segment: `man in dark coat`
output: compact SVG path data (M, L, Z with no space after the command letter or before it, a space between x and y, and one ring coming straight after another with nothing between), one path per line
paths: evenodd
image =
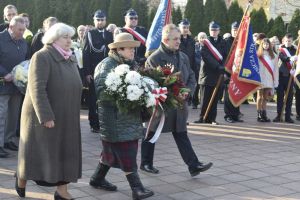
M220 30L220 26L214 21L209 24L209 29L210 35L207 40L204 41L204 46L201 51L201 54L204 64L200 71L199 79L200 89L200 99L201 109L200 116L199 120L195 121L195 123L210 123L215 125L219 124L216 122L217 110L217 104L221 86L219 88L213 102L208 114L207 118L204 122L204 117L210 100L212 96L214 89L220 76L224 76L223 75L225 71L224 65L227 54L227 48L226 43L219 34Z
M9 5L5 6L5 7L3 11L4 23L0 24L0 32L4 31L5 30L9 27L9 24L11 20L13 17L18 15L17 8L13 5Z
M297 60L296 52L296 48L293 44L292 46L293 39L292 35L288 33L284 36L283 40L283 44L279 49L279 54L280 64L281 62L279 69L279 84L277 88L277 115L273 122L280 122L280 118L283 106L284 97L287 90L289 79L293 71L292 67L292 63ZM285 107L285 122L290 123L294 123L294 122L291 118L291 111L293 96L293 83L294 81L292 79L292 83L288 93L287 101Z
M198 75L196 70L195 61L195 42L191 35L190 34L190 23L188 19L183 19L178 25L181 32L181 37L180 50L185 53L188 57L190 62L190 66L191 68L194 72L196 80L198 80ZM198 97L193 94L189 99L189 104L193 101L193 107L197 106Z
M121 32L127 32L133 35L134 39L141 42L141 43L140 47L136 48L135 53L135 60L140 64L138 65L144 66L146 60L145 55L146 50L146 46L145 46L148 33L146 29L144 27L140 26L138 26L138 15L136 11L131 8L126 12L124 16L125 20L125 26L122 28L120 28L116 31Z
M226 72L225 75L225 79L224 83L225 85L224 90L225 88L224 99L224 109L225 115L224 117L225 121L229 122L230 123L238 122L242 122L244 121L239 118L240 112L240 111L239 107L234 107L229 98L228 89L230 78L230 73ZM228 47L228 52L229 52L235 37L237 36L237 32L239 27L239 23L237 22L233 22L231 26L231 36L228 38L226 40Z
M196 85L195 75L190 67L189 60L186 54L185 54L179 50L180 42L180 30L173 24L168 24L163 28L162 35L162 42L160 48L153 53L146 61L146 68L154 68L158 66L174 65L174 71L180 71L182 80L186 87L190 88L191 93L184 93L181 98L184 102L183 108L171 109L167 111L165 122L162 132L171 132L174 138L182 158L188 167L191 176L195 176L204 171L208 170L212 165L212 163L204 164L199 161L193 149L187 134L187 125L186 125L188 114L188 109L187 102L188 96L192 94ZM142 144L141 159L141 164L140 169L150 173L156 173L160 172L153 166L153 157L155 144L151 143L146 140L144 140ZM158 116L151 125L149 136L147 139L152 137L157 128L161 116Z
M95 29L88 31L86 36L84 40L83 55L83 71L87 81L89 85L89 116L88 116L90 124L91 130L93 132L99 132L99 122L97 113L95 88L93 78L95 68L102 60L108 56L108 44L113 43L113 36L111 32L109 32L105 29L106 23L106 14L101 10L97 10L95 13L93 18L94 20Z

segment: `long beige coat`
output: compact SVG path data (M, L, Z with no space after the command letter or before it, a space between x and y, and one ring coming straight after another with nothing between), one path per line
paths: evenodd
M38 52L32 57L29 70L28 86L22 109L21 120L21 129L18 160L18 175L21 179L45 181L51 183L55 183L59 181L76 182L81 176L82 166L80 120L80 104L82 85L76 64L76 60L73 56L69 60L65 60L61 54L52 46L46 45L43 49ZM55 124L54 128L46 128L41 124L50 120L54 120Z

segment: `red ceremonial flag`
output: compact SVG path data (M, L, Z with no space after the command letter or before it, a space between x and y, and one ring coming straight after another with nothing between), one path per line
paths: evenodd
M234 54L231 78L228 89L229 97L233 105L237 107L247 99L248 95L252 93L257 90L260 85L261 81L259 71L259 67L255 44L253 40L251 27L250 26L250 16L244 16L242 22L240 26L240 31L238 35L238 40Z

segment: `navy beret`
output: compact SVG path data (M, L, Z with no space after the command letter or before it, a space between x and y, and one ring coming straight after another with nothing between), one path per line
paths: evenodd
M236 21L231 24L231 29L238 29L239 27L239 23Z
M212 30L219 30L220 29L220 25L214 21L213 21L209 23L209 29Z
M185 18L186 19L182 19L178 25L182 25L189 26L190 24L189 20Z
M138 16L137 12L133 9L131 7L129 10L128 9L124 15L125 16L133 16L131 17L135 16Z
M99 19L100 18L106 18L106 13L105 12L101 10L97 10L94 14L93 18Z

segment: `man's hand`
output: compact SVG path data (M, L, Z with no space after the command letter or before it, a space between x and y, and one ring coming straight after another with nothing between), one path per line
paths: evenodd
M4 75L4 80L7 82L11 82L13 80L13 76L9 73L5 76Z
M295 75L295 71L297 70L293 69L292 69L291 68L290 73L293 77Z
M93 79L93 76L91 75L87 75L86 77L86 81L87 81L89 85Z
M47 128L53 128L55 125L53 120L49 121L48 121L42 124Z

